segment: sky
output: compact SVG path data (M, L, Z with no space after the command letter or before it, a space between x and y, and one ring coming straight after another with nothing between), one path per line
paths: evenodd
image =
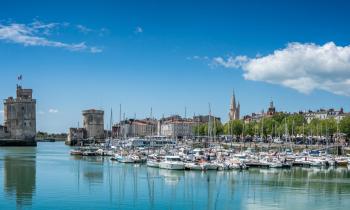
M345 0L313 1L300 0L280 1L265 0L247 1L202 0L150 1L133 0L117 1L34 1L0 0L0 97L4 99L15 94L16 83L34 90L33 96L37 101L37 130L49 132L67 132L69 127L76 127L82 120L81 110L93 108L105 110L106 128L112 111L113 121L119 120L119 104L127 118L142 118L152 116L158 117L176 114L184 116L186 107L187 116L209 113L209 102L213 114L227 121L231 95L233 91L241 105L241 116L267 109L270 99L274 101L277 110L291 112L323 108L342 108L350 112L349 98L350 94L350 2ZM17 81L18 75L23 75L23 81ZM0 114L0 124L4 117ZM1 113L4 105L0 104Z

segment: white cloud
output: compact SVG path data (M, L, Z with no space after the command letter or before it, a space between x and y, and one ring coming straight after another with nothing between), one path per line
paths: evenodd
M72 51L84 51L94 53L103 51L96 47L91 47L86 45L85 42L75 43L67 43L58 41L54 41L47 38L47 37L54 28L58 27L59 23L53 23L45 24L39 21L34 21L33 23L27 24L10 23L4 25L0 23L0 40L13 43L21 44L25 46L32 46L53 47L66 49Z
M80 32L84 33L88 33L93 31L93 30L85 26L81 25L77 25L76 27Z
M141 33L143 33L143 28L139 26L138 25L135 29L134 33L136 34Z
M103 51L101 48L95 47L91 47L90 50L91 53L99 53Z
M242 68L244 72L243 76L246 80L261 81L274 84L279 84L299 91L303 93L309 93L315 90L324 90L336 94L350 96L350 45L346 46L336 46L333 42L329 42L323 45L318 45L311 43L290 43L283 49L276 50L271 54L265 56L250 58L243 56L230 57L226 59L219 57L213 59L213 64L222 66L226 68Z
M39 110L38 113L40 115L44 115L46 113L43 111Z
M4 114L4 110L0 110L1 115L3 112Z
M49 113L56 113L60 112L56 109L51 108L50 110L49 108Z
M189 56L185 58L188 60L207 60L210 58L207 56L200 56L197 55L193 56Z
M216 65L220 65L225 67L226 68L238 68L240 67L249 60L247 56L238 56L234 57L229 57L226 61L225 59L221 57L217 57L213 59L213 64Z

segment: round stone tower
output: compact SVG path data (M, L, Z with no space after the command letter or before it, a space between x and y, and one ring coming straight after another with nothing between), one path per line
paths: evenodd
M89 110L85 110L82 112L83 116L83 124L84 128L86 131L86 138L93 138L99 140L103 139L105 138L104 131L104 111L100 110L91 109Z

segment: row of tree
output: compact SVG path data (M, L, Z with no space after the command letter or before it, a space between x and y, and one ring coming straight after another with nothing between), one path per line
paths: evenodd
M63 140L67 138L67 134L66 133L52 134L45 132L38 131L36 135L36 138L39 139L50 139Z
M345 117L338 122L334 119L313 119L309 124L303 115L299 114L291 114L279 113L271 117L263 117L259 122L253 121L244 124L243 120L233 120L223 125L221 122L217 121L205 124L196 125L194 128L195 135L223 135L221 134L229 135L244 136L248 135L252 136L256 135L265 137L269 135L272 136L281 136L288 132L288 135L325 136L332 136L337 133L343 133L350 139L350 117Z

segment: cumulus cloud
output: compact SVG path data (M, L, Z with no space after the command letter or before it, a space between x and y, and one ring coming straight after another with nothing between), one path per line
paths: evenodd
M49 113L56 113L60 112L56 109L51 108L50 110L49 108Z
M251 58L244 56L229 57L227 58L217 57L213 59L213 65L222 66L226 68L240 68L244 71L243 76L246 80L261 81L274 84L279 84L307 94L315 90L324 90L336 94L350 96L350 45L346 46L337 46L334 42L329 42L323 45L319 45L312 43L290 43L283 49L279 49L268 55Z
M0 24L0 40L12 43L21 44L25 46L33 46L52 47L61 48L72 51L84 51L93 53L97 53L103 51L99 48L89 46L84 43L86 42L74 43L67 43L59 41L50 40L48 37L53 29L58 27L61 24L57 23L50 23L46 24L37 20L32 23L28 24L20 24L16 23Z

